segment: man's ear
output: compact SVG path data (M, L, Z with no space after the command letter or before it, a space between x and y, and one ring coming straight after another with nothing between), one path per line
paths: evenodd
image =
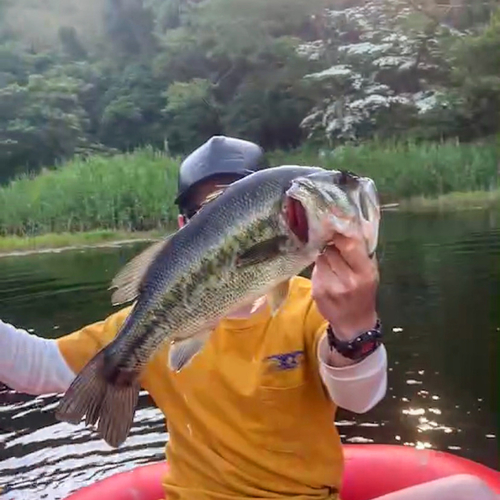
M178 217L178 224L179 228L182 228L187 222L185 216L183 214L179 214Z

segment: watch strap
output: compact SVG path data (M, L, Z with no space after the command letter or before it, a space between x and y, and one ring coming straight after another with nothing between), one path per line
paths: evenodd
M379 347L383 333L380 319L377 319L375 327L362 333L352 340L350 341L343 341L337 338L331 325L328 325L327 330L327 337L330 350L335 350L340 354L345 357L352 360L360 361L368 356L372 353Z

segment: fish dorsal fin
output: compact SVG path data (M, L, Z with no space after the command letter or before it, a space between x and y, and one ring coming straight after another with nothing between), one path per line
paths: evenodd
M142 281L145 276L150 265L162 249L167 245L170 238L156 242L136 256L123 267L117 274L112 281L109 289L116 288L111 299L113 305L117 305L132 301L136 298L139 293Z

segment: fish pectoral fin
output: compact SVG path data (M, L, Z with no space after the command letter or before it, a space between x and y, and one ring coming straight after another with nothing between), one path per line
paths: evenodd
M269 260L278 256L283 253L283 246L287 239L287 236L278 236L258 243L248 249L238 256L236 266L241 267L259 263Z
M170 347L169 352L169 368L175 371L179 371L187 365L191 361L193 357L201 351L208 339L211 331L206 331L187 339L173 342Z
M117 288L112 295L112 304L116 305L132 301L136 298L139 293L142 281L148 270L150 265L156 257L165 246L170 238L168 238L155 243L136 256L122 268L114 278L109 289Z
M271 315L274 317L279 309L285 301L288 295L289 291L290 279L282 282L271 290L267 295L267 299L271 310Z

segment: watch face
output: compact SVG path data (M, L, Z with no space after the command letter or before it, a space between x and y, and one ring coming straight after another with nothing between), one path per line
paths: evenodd
M378 343L374 341L370 341L361 345L361 347L359 351L362 355L370 353L370 352L376 348L377 344Z
M369 339L363 342L352 345L343 349L339 349L339 353L344 356L350 359L356 360L360 360L366 357L370 354L376 350L380 343L378 340Z

